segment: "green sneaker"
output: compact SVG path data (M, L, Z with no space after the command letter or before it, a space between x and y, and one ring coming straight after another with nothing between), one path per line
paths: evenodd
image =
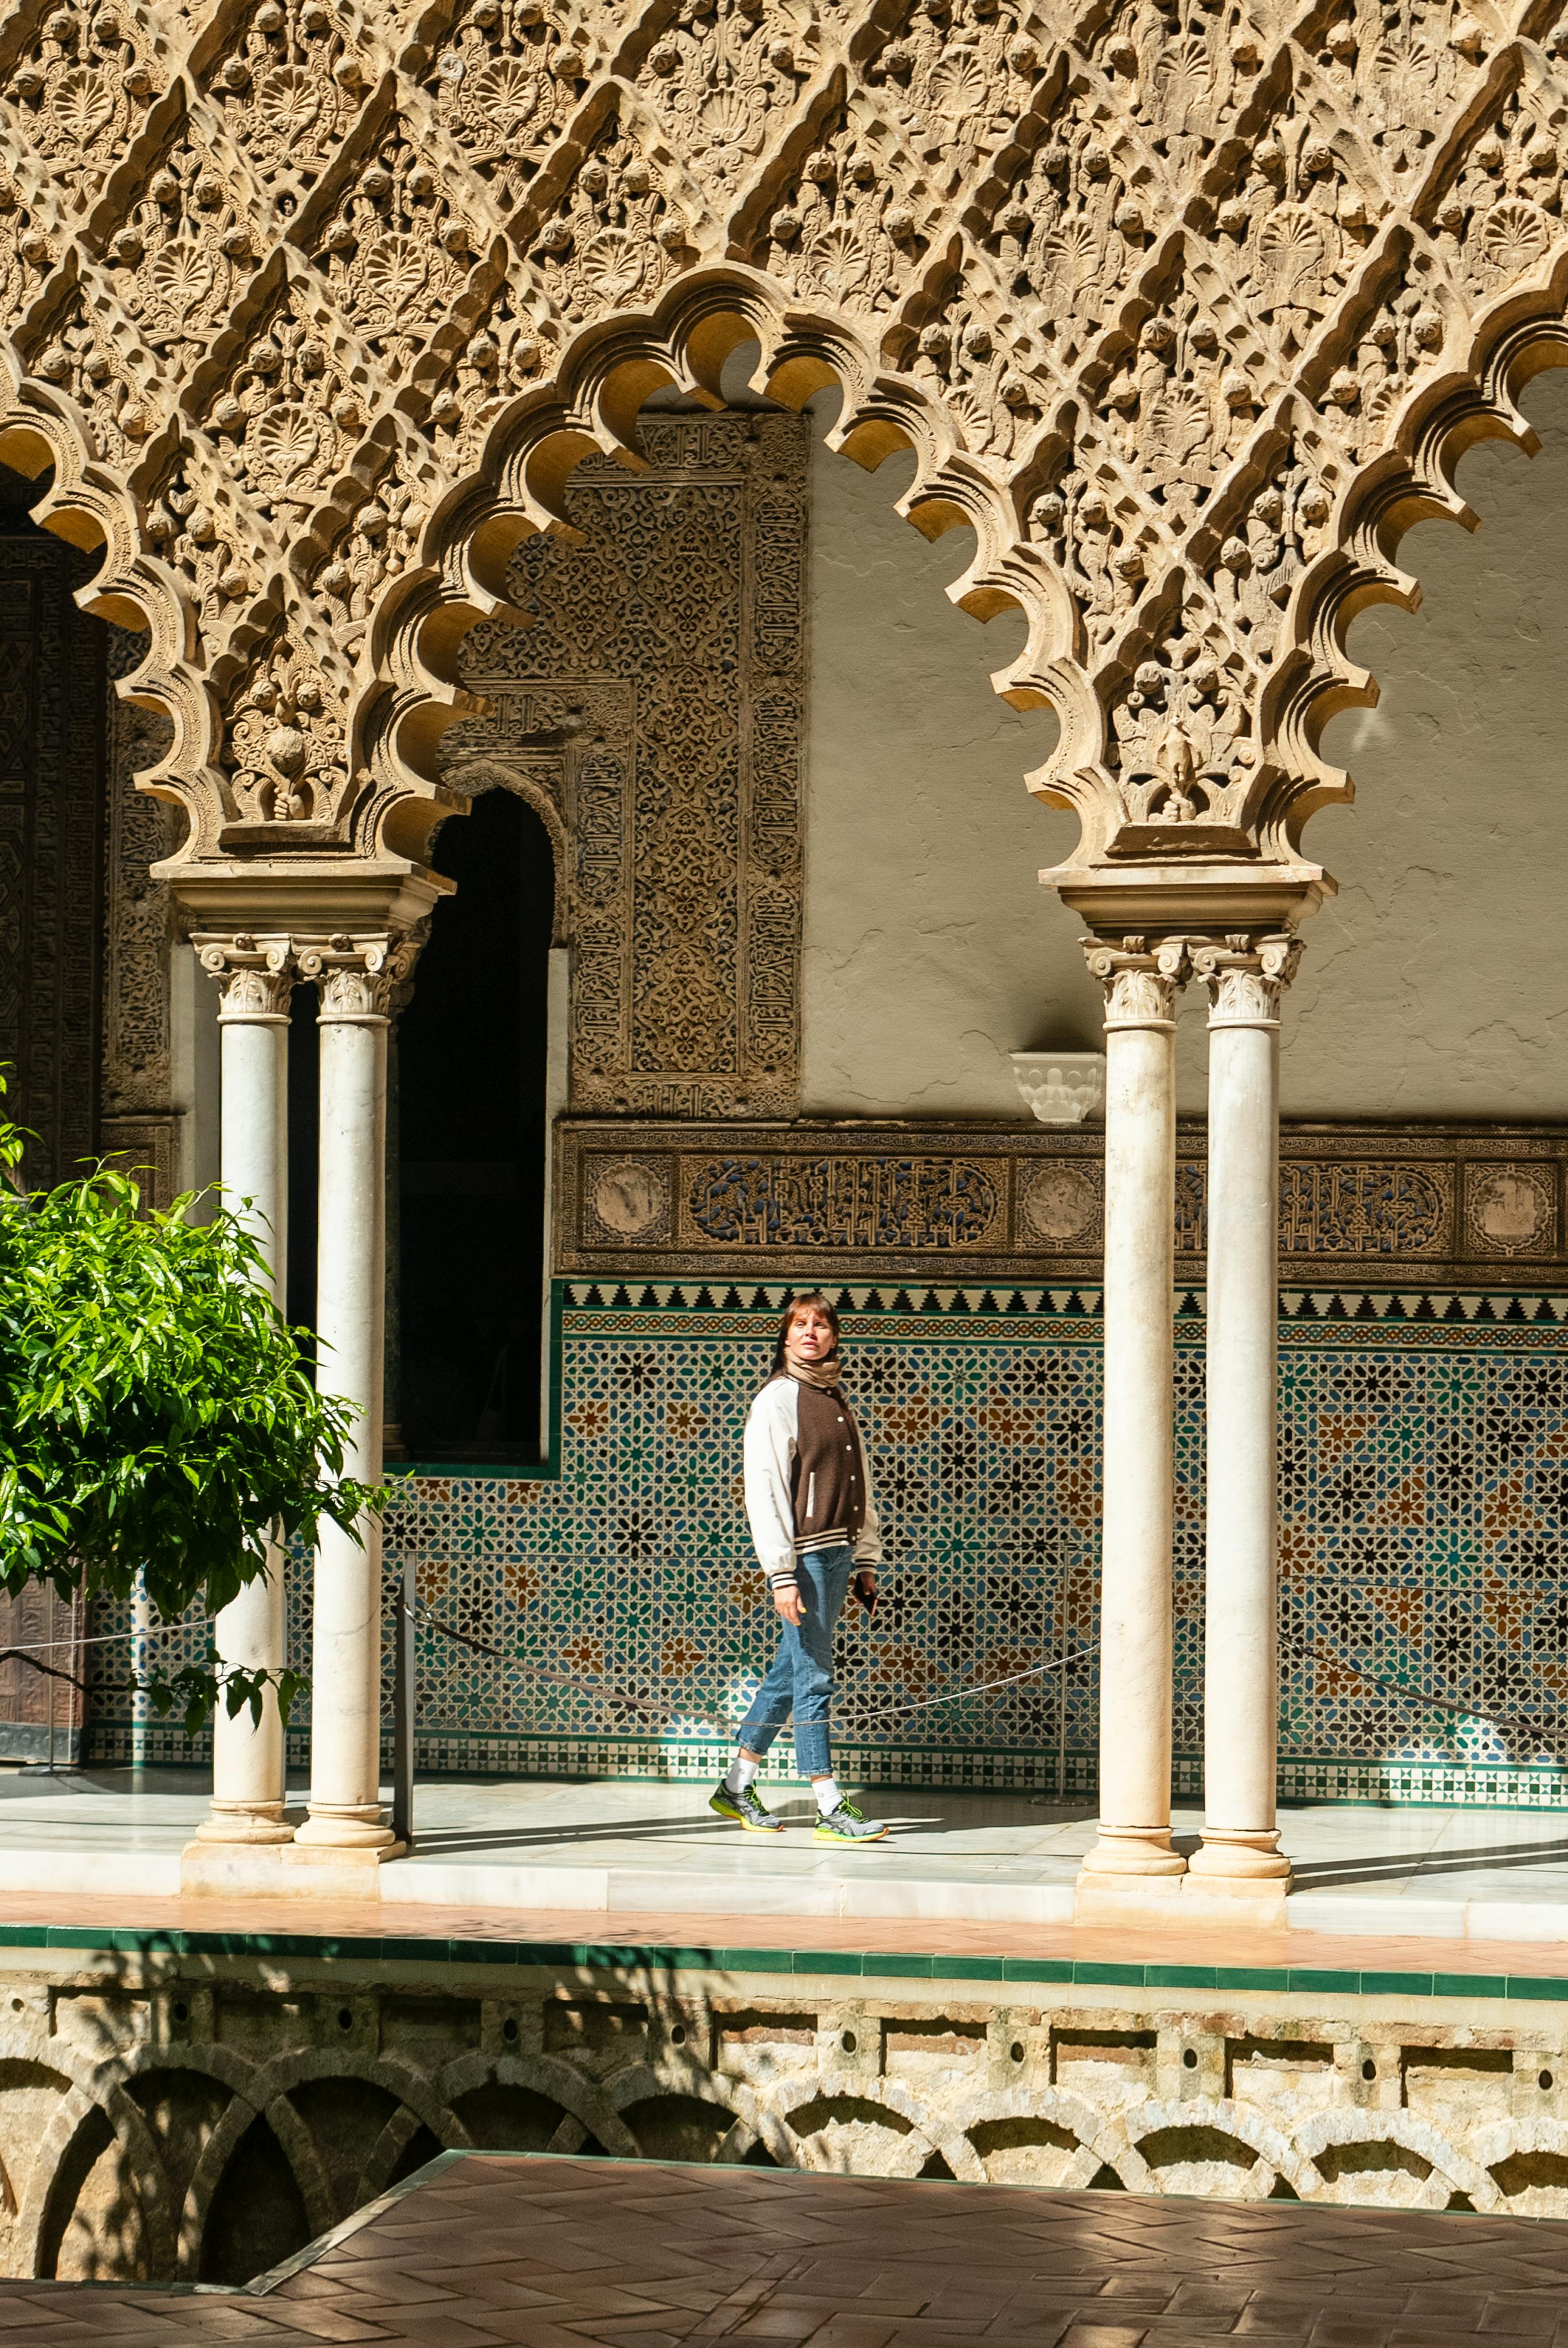
M710 1808L718 1815L753 1832L775 1833L783 1831L783 1822L767 1811L753 1785L737 1797L722 1779L710 1799Z
M842 1796L837 1806L831 1813L819 1813L814 1831L813 1840L826 1843L856 1843L883 1838L888 1834L888 1827L883 1822L869 1820L856 1804Z

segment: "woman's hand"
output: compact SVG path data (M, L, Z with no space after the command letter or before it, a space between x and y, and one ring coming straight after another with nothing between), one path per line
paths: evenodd
M785 1584L774 1588L774 1596L775 1607L782 1619L794 1627L798 1627L804 1619L804 1604L797 1585Z

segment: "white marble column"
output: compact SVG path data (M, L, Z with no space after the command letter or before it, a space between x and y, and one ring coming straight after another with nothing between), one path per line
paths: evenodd
M414 948L384 934L374 939L336 937L324 947L301 949L301 968L320 985L320 1134L317 1299L318 1386L352 1402L357 1409L345 1456L347 1471L370 1485L380 1482L384 1377L386 1067L388 1028L395 995L412 965ZM312 1691L312 1781L308 1819L296 1838L301 1845L376 1852L395 1846L380 1801L381 1527L369 1514L360 1521L358 1542L334 1525L323 1523L315 1559Z
M201 965L218 981L221 1063L220 1177L228 1199L247 1222L270 1269L269 1292L282 1306L286 1272L287 1131L287 1057L290 997L295 973L290 940L244 937L197 941ZM254 1845L289 1842L294 1830L284 1821L284 1740L275 1694L268 1692L258 1725L247 1707L232 1717L220 1703L213 1722L213 1793L210 1815L196 1831L202 1841ZM285 1663L284 1554L277 1544L269 1544L267 1574L249 1583L216 1619L215 1642L222 1661L251 1669L280 1670Z
M1194 946L1193 962L1210 999L1206 1316L1207 1475L1204 1713L1205 1818L1202 1848L1191 1862L1195 1875L1276 1893L1291 1869L1278 1848L1276 1800L1278 1694L1276 1663L1276 1443L1279 999L1299 957L1299 941L1290 935L1239 936Z
M1181 1876L1186 1862L1171 1846L1173 1482L1173 1423L1175 998L1187 972L1184 940L1085 941L1089 967L1104 990L1106 1047L1100 1784L1099 1840L1083 1863L1089 1876Z

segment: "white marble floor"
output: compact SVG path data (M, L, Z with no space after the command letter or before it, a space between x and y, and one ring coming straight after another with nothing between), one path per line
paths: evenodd
M848 1853L814 1844L805 1787L778 1787L768 1797L787 1828L776 1839L743 1835L709 1812L707 1783L469 1779L442 1776L418 1782L414 1851L382 1872L383 1898L391 1902L727 1913L940 1916L1048 1923L1071 1921L1072 1878L1094 1831L1091 1814L1041 1797L862 1790L863 1806L894 1828L886 1841ZM1317 1806L1285 1812L1285 1841L1296 1865L1288 1921L1297 1930L1568 1940L1568 1813ZM176 1891L179 1851L206 1809L207 1777L196 1769L0 1774L0 1891L75 1887ZM1196 1811L1177 1814L1178 1840L1192 1847L1201 1821Z

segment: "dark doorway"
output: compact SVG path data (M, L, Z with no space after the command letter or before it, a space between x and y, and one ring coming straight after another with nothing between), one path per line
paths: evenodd
M548 954L553 924L554 877L551 840L539 819L518 794L497 788L477 798L468 816L442 826L432 861L457 883L456 894L438 906L398 1034L399 1407L403 1448L412 1460L509 1463L539 1458L543 1307Z
M108 630L76 604L75 592L94 573L97 560L37 527L29 510L46 488L0 466L0 1061L7 1086L3 1113L32 1135L22 1167L26 1180L38 1188L77 1177L98 1146Z

